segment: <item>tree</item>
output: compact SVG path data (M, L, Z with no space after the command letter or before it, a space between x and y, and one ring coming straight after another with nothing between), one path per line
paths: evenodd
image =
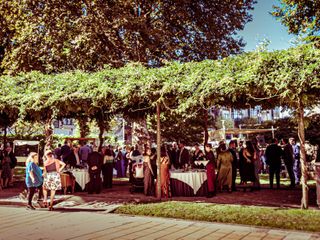
M101 0L69 1L57 0L49 1L41 0L37 1L27 0L23 1L7 0L0 0L0 28L4 30L0 37L0 46L5 46L5 53L2 65L7 73L36 70L48 73L77 69L90 70L102 69L106 63L116 67L122 66L130 61L141 62L150 66L158 66L169 60L192 61L190 60L217 59L241 52L244 43L241 38L237 37L237 31L242 30L247 22L251 20L251 11L256 0L213 0L194 0L174 1L167 0L155 1L107 1Z
M301 163L302 179L301 179L303 195L301 203L301 208L308 208L308 189L307 182L308 178L306 161L305 136L305 131L306 127L305 122L305 110L319 103L319 94L320 90L319 79L319 68L318 59L320 55L319 51L312 45L306 45L301 47L291 49L288 51L276 51L270 54L262 54L261 59L262 61L257 73L258 87L262 89L270 96L274 96L275 101L279 104L293 109L296 115L298 124L298 132L301 148Z
M302 1L298 0L279 0L280 5L274 6L274 10L271 14L280 20L283 25L287 27L289 33L296 34L307 34L309 37L309 39L314 39L318 37L320 32L319 33L320 27L320 2L317 0L306 0Z
M312 144L316 144L320 146L320 131L319 133L320 125L320 114L315 114L313 115L308 117L307 127L306 132L306 139Z
M164 111L161 117L161 121L162 125L161 128L161 135L163 140L167 142L179 142L183 140L187 145L191 146L197 143L203 143L204 139L203 128L204 123L203 116L202 112L198 113L190 114L189 116L185 116L172 112ZM156 140L156 129L157 121L156 116L152 116L150 123L150 130L152 138Z
M16 85L17 81L17 79L13 79L7 76L3 76L0 80L0 128L2 128L4 132L3 140L4 144L6 143L7 139L7 128L13 125L17 120L19 116L19 106L18 102L21 94L23 91L21 87Z

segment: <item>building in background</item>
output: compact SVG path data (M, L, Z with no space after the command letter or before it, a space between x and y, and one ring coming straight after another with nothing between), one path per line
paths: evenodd
M54 134L58 135L73 136L74 136L76 127L75 125L75 121L74 119L64 118L61 120L54 120L53 123L53 130Z
M244 120L245 119L252 119L256 120L257 123L260 124L266 121L272 121L290 116L290 112L288 111L284 111L281 107L277 107L273 109L267 110L262 109L261 106L257 106L253 108L243 109L238 110L230 108L221 108L220 113L220 117L221 115L222 119L235 121L234 122L234 127L239 127L239 126Z

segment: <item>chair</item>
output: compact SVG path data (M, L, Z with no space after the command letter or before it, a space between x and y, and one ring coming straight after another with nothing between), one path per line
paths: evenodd
M64 195L66 195L68 187L71 187L71 193L74 193L75 186L75 182L76 182L74 177L70 174L65 173L61 173L60 175L61 179L62 188L64 192Z

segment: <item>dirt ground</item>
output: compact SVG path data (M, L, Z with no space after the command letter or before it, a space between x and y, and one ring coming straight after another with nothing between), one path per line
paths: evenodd
M302 190L299 186L294 189L290 189L286 186L283 185L281 189L275 189L271 190L267 184L263 184L261 190L252 192L248 190L244 192L241 186L238 186L237 191L230 193L226 192L218 193L214 198L198 197L173 197L170 199L162 199L162 201L179 201L202 202L225 204L236 204L262 206L270 206L282 208L299 208L300 206ZM125 180L114 179L114 184L112 189L103 189L102 193L98 194L92 194L90 195L86 192L76 191L72 196L69 192L67 198L75 197L84 202L102 202L110 204L141 203L150 203L159 201L156 198L144 196L144 193L130 193L130 184ZM12 188L0 190L0 199L8 199L16 197L26 188L23 181L17 181ZM309 200L310 208L318 208L316 201L316 189L314 185L311 185L309 192ZM57 194L62 194L62 192Z

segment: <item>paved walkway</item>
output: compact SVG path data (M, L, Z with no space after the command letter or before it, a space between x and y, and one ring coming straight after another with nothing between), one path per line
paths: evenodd
M148 240L155 239L166 239L170 240L177 239L201 239L205 240L224 239L231 239L254 240L263 239L270 240L283 239L287 240L292 239L297 240L320 239L320 234L315 234L290 231L272 230L264 228L256 228L243 226L200 222L146 217L126 216L101 212L65 212L41 210L32 211L24 208L4 207L0 207L0 240L29 240L43 239L41 240L54 239L60 240L67 239L127 239L125 240L134 239Z

